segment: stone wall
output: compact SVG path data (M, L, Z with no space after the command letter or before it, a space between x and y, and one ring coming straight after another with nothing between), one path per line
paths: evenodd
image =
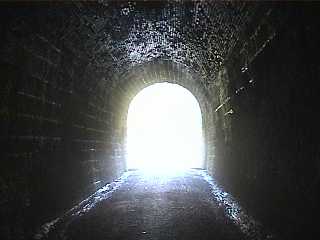
M61 214L73 205L97 189L121 174L124 169L115 157L115 146L119 143L113 128L114 122L113 109L105 98L106 92L102 81L98 87L91 84L99 77L97 71L88 65L88 59L71 50L62 37L69 22L57 21L70 13L68 8L59 8L58 12L48 12L41 8L20 7L16 10L14 7L1 9L1 39L0 54L1 98L0 109L1 143L0 190L1 194L0 207L1 218L6 220L0 227L0 239L20 239L29 237L39 225ZM26 17L17 18L19 14ZM74 41L73 48L77 47Z
M250 37L240 40L218 75L218 83L223 82L218 87L222 99L230 98L226 104L216 112L220 156L224 161L220 166L221 171L218 175L225 185L239 198L240 202L254 215L272 229L280 233L284 239L302 239L316 230L314 213L318 208L320 175L319 160L320 155L318 138L319 128L318 100L319 86L319 66L317 58L319 40L317 15L318 7L300 4L289 5L281 4L269 11L265 18L261 18L256 27L252 27ZM226 114L230 109L234 110L232 114ZM227 83L227 87L222 86Z

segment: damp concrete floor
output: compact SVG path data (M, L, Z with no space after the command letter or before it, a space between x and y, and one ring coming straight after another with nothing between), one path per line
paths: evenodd
M171 173L161 174L148 174L138 171L127 172L122 178L108 185L72 209L63 216L43 226L43 231L36 235L34 238L74 240L161 240L195 240L268 239L275 239L273 235L264 231L261 225L251 218L245 212L229 194L223 191L204 170L189 170L175 174Z

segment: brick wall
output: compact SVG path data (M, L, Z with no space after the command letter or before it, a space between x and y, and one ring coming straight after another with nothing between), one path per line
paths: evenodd
M291 5L277 4L272 8L251 27L251 33L245 38L240 40L218 75L218 82L227 83L227 88L222 86L218 91L224 100L228 95L231 99L216 113L218 121L219 157L225 160L221 164L221 178L226 186L237 196L242 204L248 208L251 213L274 230L281 233L283 239L300 239L316 231L314 212L318 209L319 179L319 141L317 141L319 130L319 116L317 112L319 85L319 67L317 63L318 41L319 41L317 13L318 7L300 3ZM229 109L233 109L233 114L226 114ZM226 90L228 94L224 97Z

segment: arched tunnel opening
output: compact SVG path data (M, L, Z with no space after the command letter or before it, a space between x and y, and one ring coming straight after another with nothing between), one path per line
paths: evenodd
M176 84L166 83L158 83L147 87L140 91L133 99L130 103L127 119L127 169L143 169L147 171L158 172L168 172L177 171L190 168L204 168L202 122L201 110L198 102L194 96L186 89Z
M319 4L315 2L171 0L144 1L136 0L99 0L92 1L0 1L0 220L0 239L174 239L178 240L199 239L303 239L318 236L316 214L319 210L320 157L318 100L319 96ZM158 115L161 109L170 111L177 99L178 110L191 110L191 104L174 94L174 100L167 102L172 90L165 90L159 107L152 106L152 98L143 102L151 105L142 107L148 114L137 122L151 128L137 131L137 136L131 135L131 103L144 92L158 86L175 86L189 94L197 106L190 114L179 113L180 119ZM171 168L166 164L180 166L185 169L176 174L150 175L142 173L163 168L166 174ZM165 130L156 129L154 120L170 121L177 120ZM138 143L143 131L148 132L142 144ZM146 158L137 153L141 148ZM157 163L147 159L163 159ZM145 162L148 170L141 171ZM181 151L170 154L173 149ZM185 142L181 147L176 142ZM159 145L167 148L162 151Z

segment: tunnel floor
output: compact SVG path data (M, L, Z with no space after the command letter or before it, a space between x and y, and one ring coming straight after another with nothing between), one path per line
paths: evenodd
M237 204L228 193L221 190L210 176L204 170L189 170L176 175L171 174L161 175L152 175L137 171L131 171L115 182L108 185L71 210L64 216L46 224L48 234L44 239L93 239L97 240L104 239L151 239L155 240L174 239L178 240L211 239L273 239L272 235L263 232L261 226L248 216L244 212ZM38 234L35 238L40 239L44 235Z

